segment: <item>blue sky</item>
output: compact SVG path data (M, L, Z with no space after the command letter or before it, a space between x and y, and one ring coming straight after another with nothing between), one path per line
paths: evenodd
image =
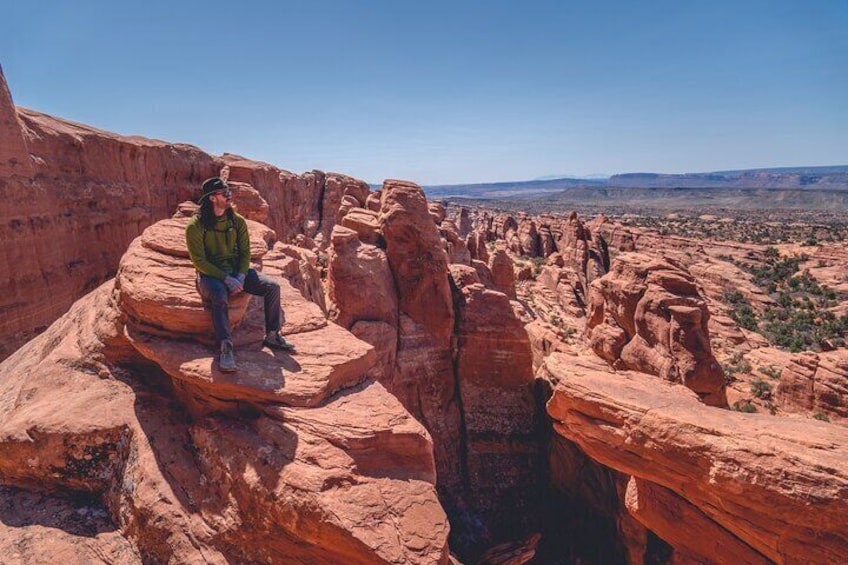
M376 183L386 178L403 178L426 184L518 180L550 175L631 172L693 172L761 167L848 164L848 0L631 1L443 1L325 0L264 2L43 2L32 0L3 7L5 28L0 37L0 61L16 104L116 132L194 144L211 153L233 152L299 173L313 168L343 172Z

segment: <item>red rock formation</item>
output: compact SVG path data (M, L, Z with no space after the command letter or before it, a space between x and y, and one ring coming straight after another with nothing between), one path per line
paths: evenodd
M466 236L466 244L469 250L472 260L478 260L488 264L489 256L486 244L486 239L485 234L481 231L474 231Z
M460 414L456 396L453 363L450 347L454 324L454 313L448 278L448 264L436 226L432 219L422 190L416 184L400 181L387 181L383 184L380 220L386 243L386 253L396 286L399 306L397 359L391 390L433 436L440 487L449 492L459 489L461 484L459 449L460 445Z
M510 236L510 232L515 233L518 228L518 224L513 216L506 214L498 214L491 218L491 223L488 228L488 239L490 240L502 239L508 242Z
M467 484L466 497L469 511L480 517L488 530L486 539L509 539L519 533L530 531L534 523L534 501L527 495L536 489L539 446L534 431L536 413L533 389L532 359L529 338L522 322L514 313L506 294L485 287L478 281L474 268L461 265L451 265L451 273L455 283L454 298L456 317L456 372L462 404L464 473ZM509 511L505 512L504 501L509 501Z
M72 302L113 274L128 243L155 219L168 217L177 204L195 195L200 182L217 171L213 158L190 146L120 136L60 120L26 109L15 110L7 96L0 100L0 117L4 117L0 162L20 162L22 148L26 147L28 168L22 166L6 167L0 173L0 236L6 249L0 267L7 274L0 283L4 315L0 321L0 358L3 358L66 311ZM0 92L8 94L4 82Z
M22 125L18 118L1 66L0 69L0 179L15 176L30 177L32 166L29 152L27 147Z
M293 245L276 242L261 259L264 273L284 278L306 298L318 306L322 311L326 313L325 299L318 262L318 256L312 251Z
M392 273L385 252L378 247L361 242L355 231L342 226L336 226L331 237L332 246L329 251L329 265L327 279L327 294L330 318L373 346L377 352L378 360L370 375L392 390L397 350L398 298Z
M816 414L838 418L848 418L848 350L836 350L820 353L805 352L795 355L783 370L776 391L777 401L781 408L791 412L803 411L811 415Z
M539 242L541 256L548 257L557 250L551 231L550 226L543 224L539 229Z
M542 369L558 384L547 407L557 433L574 442L594 460L636 479L628 499L628 508L653 531L667 535L664 539L683 554L707 562L838 563L848 554L848 526L845 519L848 504L848 433L843 427L812 421L792 421L765 415L744 414L707 407L685 387L656 380L637 372L610 373L582 369L567 356L552 354ZM684 520L692 527L668 529ZM677 504L677 498L683 498L687 504ZM694 531L711 534L693 536Z
M136 295L135 322L125 328L120 291L110 282L82 299L47 331L0 364L0 480L5 485L45 492L50 507L60 508L52 492L89 493L103 519L121 535L102 537L88 546L101 556L126 555L119 562L242 562L447 563L447 521L436 497L433 452L429 435L382 386L365 377L375 357L372 348L322 317L320 309L282 279L285 330L298 348L298 355L276 354L261 346L262 321L255 311L234 331L240 370L233 375L218 372L212 350L192 341L177 341L145 332L160 318L155 293L146 299ZM147 278L148 284L166 292L170 283L122 269L121 278L130 287L132 278ZM44 540L69 545L81 563L86 553L66 535ZM5 521L0 527L0 544L15 537ZM195 416L190 422L184 418L186 408ZM157 224L150 233L166 230ZM144 247L140 239L132 248Z
M472 257L465 241L459 235L456 225L450 220L445 219L439 226L439 233L446 243L446 251L448 255L449 262L459 264L470 265Z
M185 229L189 219L179 218L163 220L146 229L140 238L135 240L122 259L116 280L116 288L120 290L121 307L132 323L144 325L147 331L173 337L188 334L211 340L214 334L210 316L196 289L196 273L189 258L185 242ZM273 233L266 226L247 220L248 228L251 233L251 260L260 261L267 251L267 241L274 239ZM232 324L238 325L249 303L250 295L243 294L230 301L230 313Z
M382 245L382 236L380 232L380 227L378 215L376 212L362 208L351 208L341 220L341 225L355 231L359 239L364 243L374 245Z
M540 256L541 252L541 246L536 225L532 218L526 215L522 215L518 221L517 235L520 245L519 254L534 257Z
M317 170L297 175L268 164L249 160L238 156L226 154L221 158L227 166L229 180L250 185L258 190L269 204L269 225L283 242L292 242L301 234L315 241L322 248L329 244L329 236L338 219L338 212L343 199L347 195L364 199L368 192L368 185L362 181L336 173L325 173Z
M492 540L511 539L515 528L527 532L534 513L526 506L537 488L533 464L538 449L532 436L535 408L531 389L532 379L529 340L507 297L480 284L481 278L491 284L489 268L476 260L474 268L456 263L451 268L456 277L452 296L445 248L460 243L453 221L443 220L438 230L435 223L441 216L441 207L428 205L420 188L412 183L388 180L382 188L378 246L364 243L359 232L344 227L348 217L359 208L351 208L332 233L327 281L330 317L376 348L379 360L371 375L385 385L428 429L433 437L440 496L452 520L458 550L471 556ZM527 507L527 514L514 510Z
M314 171L301 176L234 155L210 156L195 147L109 133L21 108L15 108L0 71L0 237L7 247L0 268L9 275L0 282L0 295L7 297L0 305L0 359L45 328L78 298L116 272L118 261L131 241L156 220L168 217L177 205L196 196L202 180L223 173L236 189L235 202L249 218L267 221L281 241L326 246L341 205L368 201L368 184L343 175Z
M625 498L626 510L637 520L675 548L675 562L714 563L727 562L765 565L772 562L720 526L687 500L672 491L647 480L631 477L628 482Z
M537 547L541 538L541 534L534 534L518 542L510 542L498 545L488 550L477 562L478 565L522 565L532 561L536 555Z
M458 224L459 230L459 235L464 238L468 236L471 232L473 228L473 223L470 216L469 210L465 207L461 207L459 215L459 220Z
M696 392L706 403L717 406L726 406L723 371L711 352L708 327L709 312L690 274L668 261L634 253L618 255L610 273L592 283L589 298L589 317L587 323L587 342L595 353L617 368L627 368L659 376L668 381L681 382Z
M445 208L443 204L439 202L428 202L428 209L430 216L438 227L445 219L446 217L446 212Z
M515 284L514 263L502 246L495 249L489 260L489 265L495 290L503 293L509 297L514 299L516 297Z

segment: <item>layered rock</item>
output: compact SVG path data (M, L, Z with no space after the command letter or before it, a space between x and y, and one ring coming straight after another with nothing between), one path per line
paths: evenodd
M122 269L120 290L110 281L80 301L52 327L0 365L0 478L4 485L37 490L52 498L54 492L88 493L105 501L97 511L121 536L96 541L99 555L128 555L126 562L244 562L447 563L448 523L436 497L433 451L429 434L384 387L366 377L374 358L374 349L323 317L320 309L282 279L285 329L298 348L297 356L275 353L260 346L264 328L258 311L252 311L234 333L240 370L232 375L218 372L213 350L191 340L187 333L180 342L149 331L157 323L155 300L135 297L132 324L124 326L128 313L122 309L126 287L139 287L134 278L145 279L165 292L168 280ZM77 549L68 562L84 562L85 552ZM0 527L0 544L14 533ZM186 408L195 417L185 420Z
M793 356L789 364L782 370L776 390L776 398L781 408L790 412L802 412L826 417L843 418L848 417L848 350L836 350L835 351L819 353L805 352Z
M454 281L454 300L456 316L456 373L462 405L463 441L462 447L464 479L468 486L465 493L469 511L489 530L480 536L483 540L508 539L538 526L538 520L534 518L535 499L532 494L538 486L539 443L536 434L536 413L533 386L532 359L529 338L522 322L514 313L507 296L480 283L473 268L451 264L451 274ZM468 523L454 526L468 528Z
M708 327L710 313L691 275L667 260L634 253L618 255L610 273L592 283L589 299L589 316L587 322L587 342L596 354L617 368L635 370L659 376L671 382L680 382L696 392L709 405L726 406L723 371L711 352Z
M448 265L438 232L422 190L416 184L400 181L386 181L383 186L380 216L381 229L386 241L385 253L394 279L398 297L398 348L391 390L434 437L436 459L440 485L448 492L459 489L461 484L459 451L460 443L460 413L456 393L451 346L454 323L454 312L448 277Z
M662 534L675 549L702 562L720 562L839 563L848 551L848 527L844 518L848 503L848 437L844 428L814 421L797 422L772 417L717 410L703 405L689 389L635 372L610 373L582 369L569 358L555 353L547 359L543 370L558 383L548 407L557 433L575 443L594 460L635 478L627 496L627 508L651 530ZM694 537L692 528L678 528L683 518L687 524L698 524L699 535Z
M5 311L0 324L0 358L4 358L66 311L75 300L114 274L119 260L129 242L156 219L167 217L177 204L194 196L201 180L217 172L213 158L193 147L137 138L123 137L12 106L9 98L0 101L0 115L8 117L14 114L19 128L4 128L0 161L20 160L20 149L26 146L28 167L17 167L0 174L0 236L6 247L0 267L8 274L0 284L0 294L6 298L0 307ZM15 144L10 138L17 134L23 135Z
M208 308L198 293L196 285L196 273L189 257L185 242L185 230L188 223L188 218L175 218L161 221L146 229L141 236L132 243L122 259L116 279L116 287L120 290L121 308L133 324L142 326L149 332L172 337L191 335L198 339L211 340L214 334ZM262 224L247 219L248 229L251 236L251 260L258 263L268 250L268 242L274 239L274 233ZM250 295L240 294L230 301L230 322L237 327L249 303Z
M327 289L330 317L375 348L379 360L371 374L384 385L429 429L434 441L439 493L453 524L453 544L460 554L474 558L488 543L511 538L515 532L529 532L533 516L529 505L537 486L535 461L539 450L533 437L534 407L529 339L507 296L495 290L492 273L483 262L469 261L452 219L444 219L441 205L428 205L420 186L402 181L387 181L381 190L382 206L376 217L380 228L364 232L348 227L348 217L359 214L362 208L351 207L333 232L328 257ZM512 262L504 253L504 258L512 289ZM515 508L528 508L528 513L516 513Z
M0 238L7 247L0 266L8 275L0 282L0 309L5 314L0 321L0 360L45 328L81 296L115 274L120 259L130 242L153 222L168 217L178 204L197 196L201 181L215 175L224 175L235 187L235 203L247 217L268 223L282 242L326 246L343 203L367 202L368 184L340 174L315 171L299 175L228 153L218 158L191 146L110 133L14 106L0 71Z

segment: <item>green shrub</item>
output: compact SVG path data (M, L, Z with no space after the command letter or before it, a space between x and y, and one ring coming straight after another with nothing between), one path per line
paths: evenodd
M747 413L757 413L757 408L752 404L748 401L740 400L733 403L733 409L740 412Z
M772 390L772 386L765 381L759 378L755 378L751 383L751 392L755 397L763 399L767 399L771 398Z
M758 372L763 374L774 380L779 380L781 373L781 369L778 368L771 365L766 366L762 366L758 368Z
M818 412L813 415L813 418L822 421L826 422L830 422L830 421L829 417L825 414L821 412Z

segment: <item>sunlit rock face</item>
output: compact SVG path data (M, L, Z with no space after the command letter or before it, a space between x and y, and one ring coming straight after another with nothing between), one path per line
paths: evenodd
M92 552L107 563L194 562L201 556L206 563L447 563L449 526L435 489L436 473L431 436L388 390L368 376L377 358L371 346L324 317L323 311L284 278L276 278L281 286L285 335L299 350L293 356L262 347L264 328L259 300L244 297L247 310L234 332L239 371L225 374L218 369L216 349L198 341L211 327L209 314L188 289L194 271L177 242L184 218L156 223L130 246L117 276L77 302L66 315L0 365L0 477L3 508L19 508L34 496L57 517L67 512L56 492L88 497L99 528L112 533L81 542L81 530L33 532L31 528L0 524L0 549L6 557L22 550L36 532L39 548L23 551L27 560L55 548L67 563L89 563ZM270 229L251 223L257 268L267 248L262 235Z
M387 387L428 430L433 438L440 497L452 521L452 547L461 555L475 556L491 544L531 532L536 519L530 502L538 491L538 445L534 429L536 414L529 338L509 299L514 295L513 263L505 253L497 255L499 283L487 264L475 259L441 205L428 203L419 185L394 179L382 185L380 209L375 213L376 227L358 229L350 218L362 216L366 208L351 206L332 233L327 280L329 316L374 347L379 357L372 376ZM485 256L485 241L481 239L473 254Z
M691 275L669 261L635 253L625 253L617 257L609 273L591 284L586 332L588 343L595 353L617 368L635 370L659 376L668 381L682 383L697 393L707 404L726 407L723 370L712 355L708 332L709 311Z
M822 353L805 352L792 356L790 363L782 370L776 390L777 399L781 406L788 411L822 415L835 418L848 418L848 351L841 349Z
M540 372L557 384L547 408L554 421L555 432L575 444L598 463L631 477L622 498L628 513L675 548L675 555L699 562L790 563L797 562L838 563L848 550L845 516L848 502L848 429L817 421L799 421L717 409L704 405L690 389L634 371L612 372L576 364L573 357L556 353L549 356ZM698 527L680 527L681 521Z
M367 183L344 175L319 171L297 174L231 154L213 156L189 145L115 134L15 106L0 70L0 235L6 252L0 255L0 266L7 275L0 282L0 295L14 298L0 305L5 315L0 318L0 359L4 358L67 311L71 304L114 274L126 247L150 225L171 215L178 204L198 197L201 182L212 176L221 176L233 184L235 205L245 217L269 225L280 242L295 243L312 251L325 249L340 212L355 204L365 204L370 192Z

